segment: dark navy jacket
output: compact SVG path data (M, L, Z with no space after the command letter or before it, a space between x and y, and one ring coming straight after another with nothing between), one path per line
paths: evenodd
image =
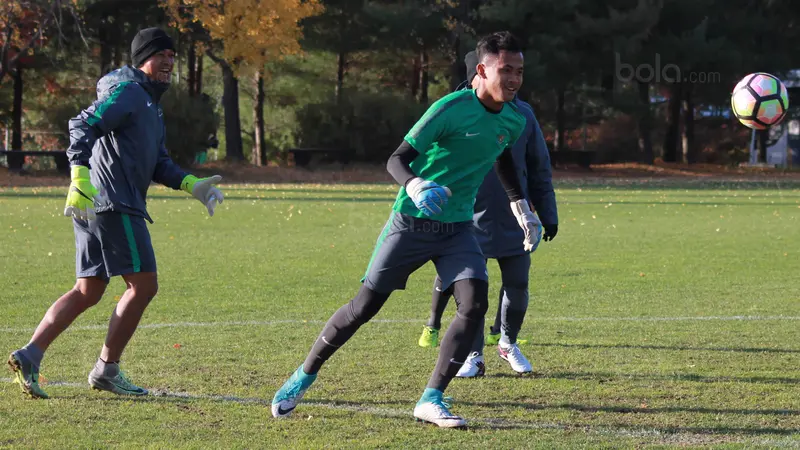
M530 105L518 98L513 101L518 107L520 113L526 115L527 123L525 131L513 147L512 151L517 168L517 173L526 198L530 200L543 224L558 224L558 215L555 195L552 183L552 173L549 152L538 122ZM511 210L508 198L502 185L494 170L490 170L477 194L473 219L475 234L486 258L498 258L525 254L523 246L524 234Z
M102 77L97 84L97 99L93 104L69 121L70 143L67 153L71 164L88 165L91 170L91 181L98 190L106 194L104 199L95 199L96 212L115 211L143 217L153 223L146 209L146 195L152 180L177 190L186 174L170 158L165 147L165 129L162 110L158 102L168 86L151 80L141 71L130 66L125 66Z

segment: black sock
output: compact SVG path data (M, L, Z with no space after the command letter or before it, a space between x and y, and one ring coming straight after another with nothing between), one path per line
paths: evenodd
M432 295L431 315L427 324L427 326L437 329L441 329L441 321L442 317L450 298L453 294L453 284L445 290L442 290L442 280L437 276L434 282L434 287Z
M381 294L362 286L357 295L349 302L338 309L330 318L312 347L304 363L304 372L309 375L316 374L325 362L356 333L360 326L367 322L378 313L390 294Z
M441 347L436 365L427 385L428 388L436 389L443 392L466 360L472 348L475 337L479 330L488 305L488 284L485 280L474 279L458 280L454 285L454 294L458 308L454 319L441 342Z

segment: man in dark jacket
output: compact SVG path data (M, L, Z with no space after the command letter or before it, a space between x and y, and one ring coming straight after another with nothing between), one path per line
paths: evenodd
M519 349L517 338L528 307L528 283L531 260L530 255L520 244L521 230L508 204L503 187L493 172L489 172L477 195L473 217L474 231L485 257L497 259L501 272L502 283L496 318L486 342L498 346L498 355L508 362L514 371L520 373L530 372L532 367ZM548 241L555 237L558 227L558 218L549 153L543 135L531 106L517 97L514 102L527 119L526 130L512 150L517 169L518 176L522 183L526 198L532 203L544 227L544 240ZM441 281L437 276L434 285L431 316L419 340L419 346L434 347L438 345L438 337L443 312L452 294L452 289L441 290ZM472 377L484 374L483 350L484 338L482 330L473 346L472 353L457 375L461 377ZM468 87L472 87L478 58L471 51L466 57ZM539 247L537 243L530 252Z
M174 46L170 37L157 27L140 30L133 40L131 47L132 64L107 74L97 83L97 100L69 122L71 144L67 151L71 165L71 180L64 215L73 218L76 247L76 285L50 307L27 345L11 354L8 361L24 393L36 398L48 398L38 383L40 363L47 348L83 312L100 301L111 277L121 275L127 286L112 315L107 336L98 360L87 379L92 388L124 395L146 395L148 391L133 384L118 367L122 353L137 327L145 309L158 290L155 256L145 220L153 223L146 209L146 195L152 181L191 194L206 206L209 214L213 216L214 208L223 201L223 193L213 185L221 180L221 176L199 179L183 171L171 160L164 145L165 131L160 99L169 86L174 62Z

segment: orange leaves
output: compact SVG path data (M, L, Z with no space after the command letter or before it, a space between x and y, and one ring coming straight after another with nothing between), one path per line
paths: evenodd
M298 42L302 32L299 23L303 18L320 13L322 8L318 0L162 0L167 13L180 25L185 27L192 23L197 23L203 26L213 40L220 41L224 48L224 59L237 68L239 61L256 67L262 67L265 62L287 55L299 53L301 49Z

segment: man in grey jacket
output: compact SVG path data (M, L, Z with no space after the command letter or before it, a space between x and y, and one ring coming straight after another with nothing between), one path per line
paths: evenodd
M498 345L498 355L508 362L514 371L520 373L530 372L532 367L519 349L517 338L528 307L528 283L531 260L530 255L521 245L521 230L508 204L503 187L492 171L487 176L477 195L473 219L475 233L485 257L497 259L501 272L502 283L496 318L486 342ZM513 148L513 154L526 198L531 202L543 225L545 241L554 239L558 229L558 218L549 153L541 129L530 105L516 97L514 102L527 119L526 130ZM441 282L437 276L434 283L431 315L419 340L419 345L423 347L434 347L438 345L438 337L443 312L453 292L449 289L441 291ZM476 339L471 354L456 376L462 377L473 377L485 374L483 356L484 334L481 326L481 332ZM475 80L477 58L473 51L465 56L469 86Z
M174 46L170 37L157 27L140 30L133 40L131 47L132 66L125 66L106 75L97 83L97 100L69 122L71 144L67 151L71 165L71 180L64 215L73 219L76 248L76 285L49 308L27 345L11 354L8 361L24 393L36 398L48 398L39 385L39 367L46 349L83 312L100 301L111 277L121 275L127 286L112 314L106 339L98 360L87 378L92 388L124 395L145 396L149 391L133 384L118 367L122 353L137 327L145 309L158 290L155 256L145 220L153 223L146 209L146 196L151 182L186 191L204 204L212 216L217 203L223 203L223 193L213 185L221 180L220 176L201 179L186 173L171 160L165 148L165 128L159 100L169 86L174 62Z

